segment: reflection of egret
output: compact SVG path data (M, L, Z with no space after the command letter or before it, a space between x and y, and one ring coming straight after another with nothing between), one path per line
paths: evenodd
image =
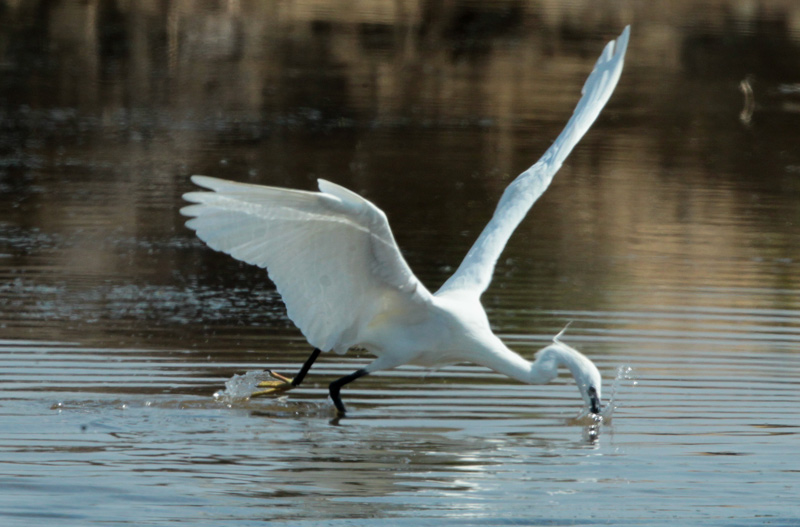
M538 352L533 363L507 348L492 331L479 298L489 284L497 260L514 230L549 184L567 156L595 120L615 88L621 72L629 36L627 27L615 43L609 42L584 86L582 98L562 133L537 163L517 177L506 189L493 216L453 276L433 295L414 275L399 251L384 213L373 204L339 185L319 180L319 193L243 184L195 175L191 180L213 192L190 192L183 197L194 204L181 209L183 214L194 218L186 223L207 245L245 262L267 268L286 305L288 314L316 349L293 379L273 373L274 380L260 384L263 390L252 395L278 394L299 385L323 349L343 354L352 347L362 347L378 357L369 365L330 384L330 395L339 413L346 411L339 394L344 385L370 373L410 363L430 367L471 361L528 384L544 384L555 378L561 365L570 371L589 410L600 412L601 376L593 363L578 351L562 343L556 336L551 344Z

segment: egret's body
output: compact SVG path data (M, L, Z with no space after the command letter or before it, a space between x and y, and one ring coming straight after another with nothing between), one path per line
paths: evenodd
M589 128L613 92L621 72L630 28L626 28L616 43L609 43L585 84L582 97L565 129L539 161L519 176L507 187L493 216L453 276L433 295L415 276L400 253L384 213L372 203L342 187L320 179L320 193L243 184L196 175L191 180L213 192L191 192L184 197L193 204L182 209L183 214L194 217L186 223L210 246L238 259L267 269L286 305L288 314L316 350L293 380L276 374L278 381L265 383L266 390L253 395L282 392L300 383L322 349L343 354L353 347L364 348L378 357L366 367L331 384L330 393L338 411L345 412L339 394L341 387L364 375L406 364L434 367L461 362L477 363L522 382L538 385L552 380L560 365L570 370L589 409L599 412L602 377L590 359L554 338L553 343L538 352L536 361L530 362L511 350L492 332L480 296L490 283L496 261L517 225L544 191L571 150Z

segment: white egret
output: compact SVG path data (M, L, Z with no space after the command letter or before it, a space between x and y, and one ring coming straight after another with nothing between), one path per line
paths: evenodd
M275 380L262 383L253 396L281 393L299 385L322 350L343 354L353 347L366 349L377 358L365 367L330 384L330 396L338 412L345 413L339 390L345 385L365 375L407 364L431 367L464 362L476 363L527 384L544 384L557 377L559 367L566 367L574 378L587 408L595 414L601 410L601 375L590 359L555 337L552 343L537 352L533 363L508 348L492 331L480 298L490 282L496 262L511 235L536 200L544 192L569 153L594 122L616 87L623 65L630 29L626 27L616 42L609 41L582 89L582 96L564 130L537 163L518 176L505 190L492 217L456 271L434 295L413 274L396 244L385 214L373 203L334 183L319 179L319 193L238 183L202 176L192 176L192 182L211 191L189 192L183 198L192 203L180 212L193 218L186 223L207 245L244 262L266 268L286 306L288 315L315 349L294 379L271 373Z

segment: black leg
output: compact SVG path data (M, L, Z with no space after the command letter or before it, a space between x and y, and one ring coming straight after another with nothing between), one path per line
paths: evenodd
M291 382L292 387L298 386L304 379L306 375L320 354L322 350L315 348L312 353L303 365Z
M353 373L337 380L331 383L329 387L330 396L338 412L342 415L346 413L346 409L340 397L340 391L343 386L360 378L370 373L365 369L360 369Z
M308 372L322 351L316 348L314 350L302 366L294 378L289 378L270 370L265 370L274 380L263 381L258 384L258 388L265 388L264 390L254 391L250 397L270 396L279 395L300 385Z

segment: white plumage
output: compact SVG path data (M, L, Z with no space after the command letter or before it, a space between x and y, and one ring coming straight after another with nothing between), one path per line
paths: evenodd
M185 199L198 203L181 209L183 214L196 217L186 223L211 248L227 253L244 262L266 268L286 304L289 316L313 346L325 350L333 349L340 353L357 344L358 336L376 313L388 310L413 310L430 301L430 294L413 274L400 253L383 212L368 201L340 186L320 179L320 193L242 184L201 176L193 176L192 182L216 192L196 192L185 194Z
M341 386L365 374L409 363L430 366L469 361L484 365L523 382L544 383L556 376L558 366L566 366L575 378L585 403L595 412L599 411L601 381L599 372L588 358L556 339L539 353L533 364L507 348L492 332L479 297L490 283L494 267L511 234L549 184L569 153L590 127L613 92L622 70L629 34L627 27L616 42L609 42L582 89L583 95L566 127L539 161L515 179L506 189L493 216L453 276L433 296L414 275L399 250L384 213L371 202L336 184L319 179L319 193L238 183L202 176L192 176L192 182L211 191L185 193L184 198L193 203L180 211L193 218L186 223L210 247L245 262L266 268L286 304L288 314L314 348L344 353L353 346L364 347L378 357L368 367L331 384L331 396L339 411L345 411L338 394ZM295 379L284 379L265 392L278 392L298 385L319 353L315 352Z

